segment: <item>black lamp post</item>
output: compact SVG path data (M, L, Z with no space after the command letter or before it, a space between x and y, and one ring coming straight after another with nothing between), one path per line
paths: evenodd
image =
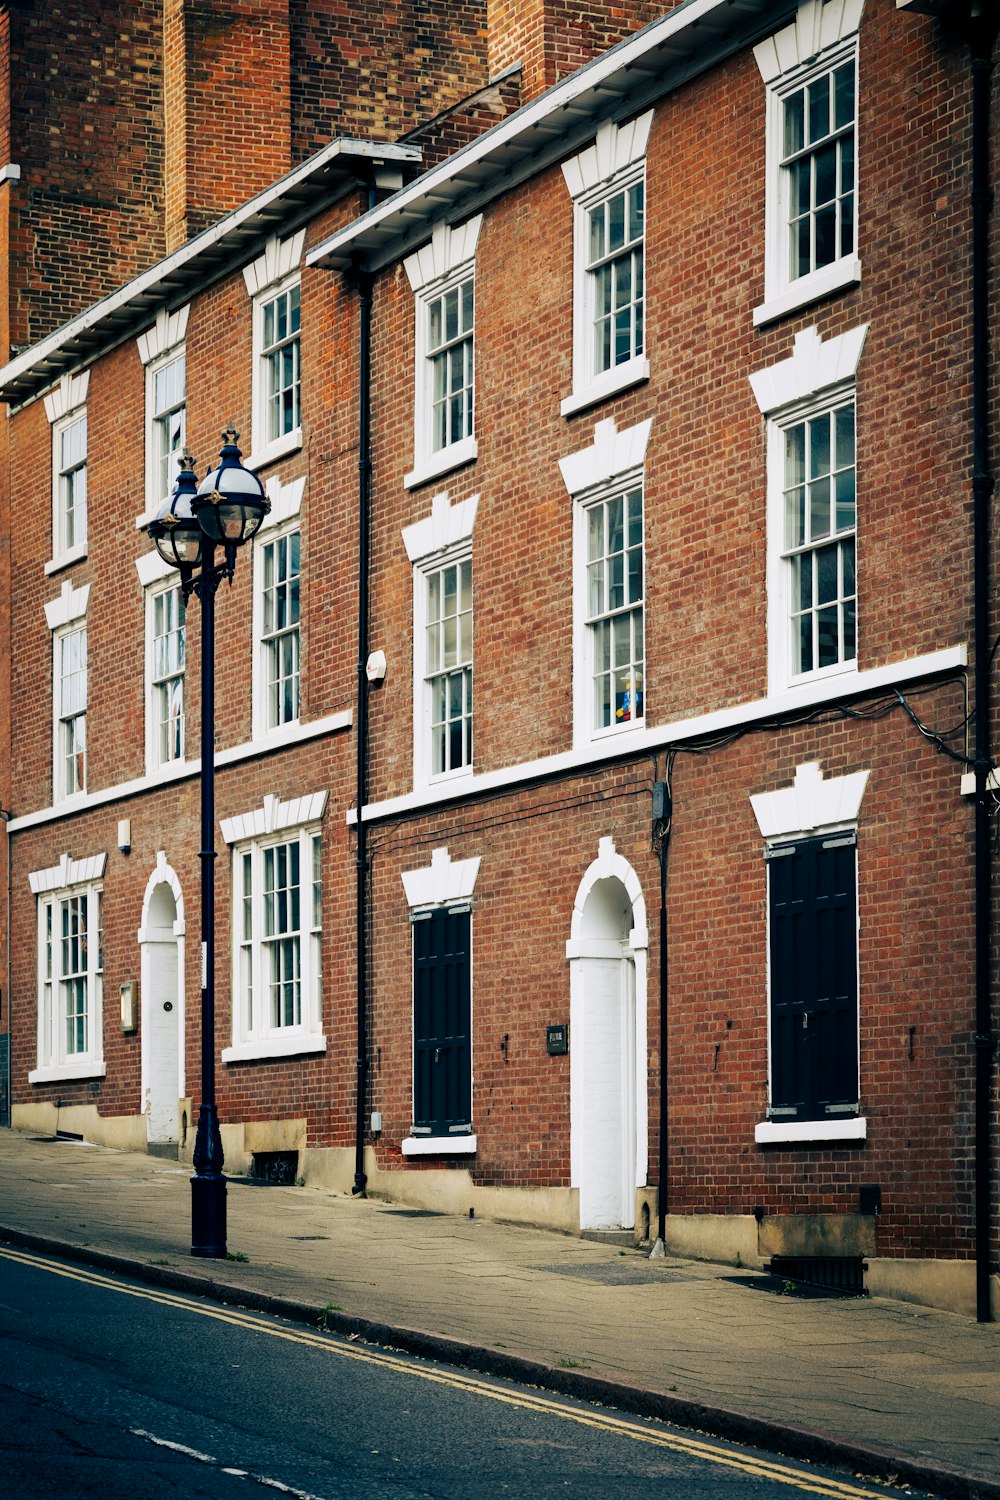
M257 533L270 507L259 478L242 465L237 442L239 434L231 427L224 433L219 465L198 486L191 455L184 454L174 491L162 506L147 530L162 559L180 571L184 599L195 593L201 601L201 935L201 1096L193 1161L191 1254L200 1258L226 1258L226 1188L223 1170L224 1159L215 1098L215 733L214 716L215 594L223 577L232 583L237 549ZM224 547L224 562L215 563L216 546Z

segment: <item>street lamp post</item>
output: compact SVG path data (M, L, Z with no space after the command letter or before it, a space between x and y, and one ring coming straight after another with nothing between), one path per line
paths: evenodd
M239 434L231 427L224 433L219 465L198 486L191 455L184 453L174 491L161 507L147 530L161 558L180 571L184 599L195 593L201 604L201 920L201 1094L193 1161L191 1254L200 1258L226 1258L226 1182L223 1172L224 1158L215 1097L215 738L214 712L215 640L215 595L223 578L232 583L237 549L256 535L270 507L259 478L242 465L237 442ZM215 563L216 547L222 545L224 561Z

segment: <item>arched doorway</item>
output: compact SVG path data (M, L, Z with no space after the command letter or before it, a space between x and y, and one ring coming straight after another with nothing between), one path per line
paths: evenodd
M648 944L644 904L637 877L625 860L618 856L610 839L602 839L598 858L591 866L578 889L567 953L570 969L571 1184L579 1191L580 1228L631 1228L634 1224L636 1187L645 1183L647 1162L646 1035L646 952Z
M138 935L140 949L142 1110L147 1121L147 1144L151 1150L171 1152L177 1149L179 1103L184 1094L184 1043L183 903L178 880L162 854L146 888L141 926Z

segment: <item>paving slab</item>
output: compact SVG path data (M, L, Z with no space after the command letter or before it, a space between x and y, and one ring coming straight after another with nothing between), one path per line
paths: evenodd
M273 1310L429 1354L698 1426L800 1456L843 1462L870 1476L899 1479L959 1500L1000 1500L1000 1327L885 1299L776 1295L772 1278L745 1270L670 1257L654 1260L634 1251L543 1230L406 1210L387 1203L303 1187L262 1187L232 1179L227 1199L230 1259L223 1262L191 1258L189 1170L163 1159L0 1129L0 1238L75 1256L152 1281Z

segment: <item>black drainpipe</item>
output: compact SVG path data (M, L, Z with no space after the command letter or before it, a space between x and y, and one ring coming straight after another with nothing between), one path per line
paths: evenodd
M974 544L975 742L975 1199L977 1321L991 1322L990 1293L992 1222L992 1154L991 1125L994 1040L991 1013L992 890L989 779L993 766L990 745L989 511L994 480L989 466L989 228L992 203L989 160L992 55L998 22L987 15L977 16L974 4L969 34L972 94L972 470Z
M367 826L363 814L367 802L369 745L367 660L369 655L369 540L371 480L371 325L373 276L356 268L355 279L359 294L359 378L358 657L356 738L357 754L356 806L357 818L356 851L356 927L357 1023L355 1173L352 1193L364 1195L367 1181L364 1165L368 1062L367 1046L368 932L367 910L368 882Z
M668 780L653 783L653 833L658 852L660 881L659 920L659 1083L658 1182L657 1202L658 1212L657 1237L653 1254L665 1253L665 1230L669 1181L668 1175L668 975L667 884L668 853L672 820L671 787L672 752L668 758Z

